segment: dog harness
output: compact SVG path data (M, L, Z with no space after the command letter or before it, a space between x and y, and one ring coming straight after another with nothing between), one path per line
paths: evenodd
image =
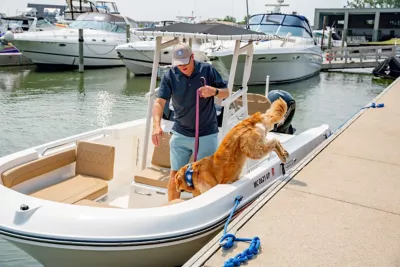
M194 187L192 178L193 174L192 164L189 164L189 165L185 172L185 180L188 186L193 188Z

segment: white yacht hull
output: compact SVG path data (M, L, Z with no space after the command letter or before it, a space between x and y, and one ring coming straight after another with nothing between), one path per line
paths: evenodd
M125 44L120 45L116 47L116 50L122 60L123 64L135 75L150 75L152 71L153 62L155 45L154 41L140 41L142 42L137 42ZM172 47L167 47L169 48L163 50L160 56L160 65L171 65L172 57L171 53ZM196 60L206 61L207 59L204 53L199 52L199 45L193 44L193 50L194 56Z
M302 49L286 48L276 48L269 51L258 51L255 48L252 65L252 69L248 83L248 85L254 85L265 84L267 75L269 76L269 83L285 83L292 82L308 78L319 73L321 69L323 58L319 48L306 48ZM228 77L230 68L232 61L232 54L223 54L219 56L215 52L210 58L214 66L220 71L223 76ZM240 85L242 84L245 56L241 55L239 58L236 75L235 74L234 85Z
M77 68L79 65L79 47L77 30L73 29L63 29L52 32L26 33L15 35L15 39L13 43L19 50L35 64L41 66L68 66ZM123 66L123 62L119 58L115 48L119 44L124 43L124 34L115 34L92 30L84 29L84 66L89 68L94 67L112 67Z
M135 75L150 75L152 71L153 62L154 54L154 46L149 48L143 47L137 47L136 44L129 43L127 44L120 45L115 48L124 65ZM170 51L163 51L166 53L161 53L160 65L167 65L171 64L171 58ZM143 43L148 43L147 41L143 41Z

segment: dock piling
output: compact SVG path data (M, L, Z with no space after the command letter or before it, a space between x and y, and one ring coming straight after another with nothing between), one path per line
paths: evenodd
M83 46L84 44L83 33L83 29L79 29L79 72L84 72L84 50Z

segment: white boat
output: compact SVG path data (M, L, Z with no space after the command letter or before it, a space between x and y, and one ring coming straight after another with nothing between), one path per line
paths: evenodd
M150 75L152 71L153 62L155 46L155 41L145 40L147 41L140 41L127 43L116 46L116 50L123 63L133 74L137 76L144 75ZM160 65L165 66L171 65L172 56L171 55L172 51L172 47L168 47L163 49L160 56ZM200 44L194 43L192 46L192 50L194 54L195 59L199 61L208 61L206 54L200 51Z
M4 17L0 19L0 38L8 31L10 31L14 34L21 34L24 32L36 32L43 31L56 30L58 27L53 26L49 21L42 17L16 16L11 17ZM29 65L33 63L26 57L11 43L1 39L0 40L0 66L6 66Z
M320 46L322 45L323 48L327 48L329 44L329 38L330 32L332 32L331 45L333 47L341 47L342 45L342 39L335 29L330 27L326 27L326 30L314 30L313 33L314 38L316 43ZM347 47L347 43L345 40L343 43L344 47Z
M255 46L252 72L248 84L250 85L265 84L267 75L269 76L269 82L274 83L283 83L292 82L308 78L319 73L321 69L323 60L323 55L321 49L314 41L311 28L308 21L305 17L293 14L270 13L252 15L249 20L249 29L269 34L285 36L290 36L296 41L292 42L283 42L279 40L266 41L258 42ZM229 67L231 65L234 51L234 46L232 42L221 41L214 44L205 44L200 50L210 49L207 55L214 65L219 71L228 75ZM241 56L238 63L238 71L235 78L234 85L242 85L242 71L244 67L245 57Z
M149 75L152 73L153 57L154 59L155 42L152 37L148 37L145 41L141 41L131 42L117 46L116 49L125 66L135 75ZM201 61L208 61L206 54L200 50L201 46L204 41L199 40L192 44L192 49L195 55L195 59ZM180 30L183 29L187 23L192 24L194 21L193 16L185 17L187 16L177 16L177 20L173 23L161 25L159 23L160 30L164 29L160 26L183 23L178 26ZM172 57L171 55L172 47L166 47L162 52L160 62L161 65L167 66L171 64ZM198 24L205 25L215 24L221 22L215 22L206 21ZM205 29L200 26L199 31Z
M326 124L295 135L269 133L267 138L278 137L290 155L286 164L282 164L274 153L258 161L248 161L240 180L232 184L222 184L193 199L189 193L183 193L181 197L187 200L178 204L163 206L167 202L166 187L169 170L168 133L161 146L154 149L150 141L151 115L155 94L160 52L155 54L153 71L150 84L148 112L145 118L91 131L31 148L0 158L0 236L24 251L45 266L86 266L178 266L183 264L204 245L222 228L234 205L236 196L243 196L234 215L244 209L278 179L282 178L283 172L292 168L310 152L328 137L330 131ZM135 35L156 36L156 50L178 43L178 37L218 39L233 38L239 48L241 40L268 40L272 36L252 34L232 35L228 30L222 35L196 34L189 29L185 32L134 31ZM241 119L248 116L247 86L236 92L232 91L232 79L229 83L230 96L221 103L224 108L220 133L220 139ZM240 49L248 54L250 59L245 70L245 78L250 74L253 42ZM163 120L164 130L167 134L171 121ZM162 44L162 35L174 38ZM242 106L236 106L237 102L240 97L243 101ZM232 71L236 72L236 65L232 64ZM259 103L249 102L253 108ZM268 106L260 105L265 110ZM260 94L259 98L267 99Z
M77 68L79 65L79 28L83 28L84 64L85 68L123 66L122 62L119 58L115 49L116 46L127 42L126 25L130 24L131 29L138 28L138 24L130 18L114 14L104 13L85 13L80 16L66 28L59 28L53 31L33 32L29 32L16 35L10 35L8 41L12 41L17 48L36 65L53 68L57 66Z

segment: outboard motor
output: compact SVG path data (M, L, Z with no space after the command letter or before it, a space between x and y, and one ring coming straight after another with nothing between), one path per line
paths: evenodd
M292 127L291 123L293 119L295 113L296 103L292 96L287 92L282 90L274 90L269 92L267 96L271 103L278 99L279 97L283 99L287 104L288 108L283 122L277 125L275 125L275 128L270 132L274 132L286 134L294 134L295 130L296 129Z

